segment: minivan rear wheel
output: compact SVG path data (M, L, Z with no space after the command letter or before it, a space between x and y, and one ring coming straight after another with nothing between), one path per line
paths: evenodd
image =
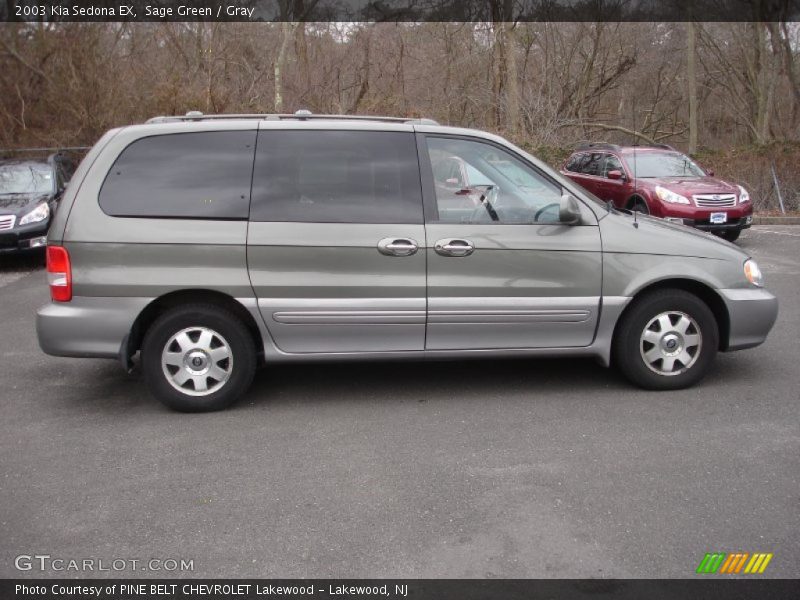
M635 300L623 316L613 342L613 358L622 373L632 382L646 389L659 390L673 390L691 386L705 376L717 352L719 336L717 324L713 314L707 305L695 295L679 289L655 290Z
M142 367L146 383L154 396L169 408L184 412L201 412L219 410L227 407L238 399L250 386L256 369L256 354L253 340L246 327L234 314L217 306L200 304L174 308L161 315L148 329L142 345Z

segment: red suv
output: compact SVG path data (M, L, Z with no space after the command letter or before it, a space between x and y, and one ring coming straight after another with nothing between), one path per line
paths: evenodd
M713 172L704 170L687 156L666 145L625 147L602 143L580 145L564 164L561 172L603 200L612 202L617 208L636 211L712 232L730 241L736 240L743 229L751 227L753 207L748 193L744 188L713 177Z

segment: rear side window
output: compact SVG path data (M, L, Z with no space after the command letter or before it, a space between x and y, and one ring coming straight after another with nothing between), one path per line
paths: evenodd
M587 154L588 160L582 163L581 166L580 172L584 174L597 176L602 174L602 165L606 156L604 153L593 153L591 154Z
M256 131L216 131L162 135L139 139L128 146L115 161L102 186L99 198L100 206L107 215L122 217L190 218L207 219L247 219Z
M335 223L423 223L420 179L415 140L412 133L364 131L259 131L252 192L251 221Z

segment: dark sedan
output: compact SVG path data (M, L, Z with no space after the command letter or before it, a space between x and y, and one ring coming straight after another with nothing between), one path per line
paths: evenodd
M45 246L47 233L52 217L68 181L74 170L74 163L64 155L56 154L45 160L0 160L0 253L34 250Z

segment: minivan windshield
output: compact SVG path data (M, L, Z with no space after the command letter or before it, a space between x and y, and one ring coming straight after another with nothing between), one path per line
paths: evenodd
M0 165L0 195L25 194L44 194L52 192L53 188L52 171L48 165L35 163L18 163L12 164Z
M698 178L706 175L702 169L688 157L680 153L668 152L653 152L649 151L638 154L628 154L626 159L635 178L654 178L671 177Z

